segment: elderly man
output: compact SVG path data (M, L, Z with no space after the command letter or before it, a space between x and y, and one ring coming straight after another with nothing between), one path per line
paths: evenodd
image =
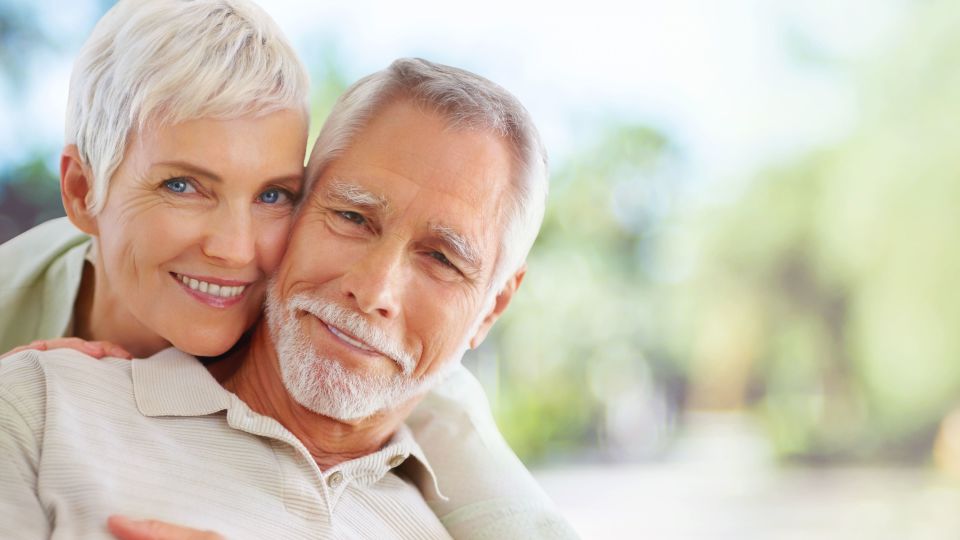
M0 362L0 486L0 537L95 537L105 535L108 514L150 517L240 538L441 538L449 533L431 509L442 508L445 490L457 491L457 478L435 478L427 457L403 423L425 392L454 369L468 347L476 347L506 308L525 275L524 261L542 220L546 191L546 164L537 133L523 107L503 89L470 73L420 60L402 60L358 82L341 97L323 129L308 166L309 193L299 212L285 259L269 287L266 319L256 327L248 344L235 353L238 368L220 383L194 358L171 348L143 361L93 360L74 351L24 352ZM483 493L477 493L454 535L497 538L571 536L569 528L554 516L507 505L485 513ZM481 443L475 463L497 475L496 465L484 462ZM118 533L129 534L132 523L113 522Z

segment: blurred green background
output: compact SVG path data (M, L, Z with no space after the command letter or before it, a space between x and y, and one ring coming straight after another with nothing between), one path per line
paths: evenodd
M776 468L878 467L946 478L960 476L960 417L945 421L960 403L960 295L951 284L960 267L960 153L955 150L960 102L960 5L949 1L813 3L802 9L785 2L737 2L724 5L681 1L673 12L646 2L621 15L615 3L600 2L596 13L530 8L498 13L476 24L504 25L469 37L425 34L412 22L375 18L366 31L364 14L318 7L316 29L292 5L265 6L286 27L310 66L315 90L313 135L336 95L351 81L399 56L418 55L476 70L516 91L538 119L553 156L552 190L545 223L519 295L490 339L464 361L484 383L504 436L528 465L548 470L590 465L673 462L691 428L737 417L734 439L747 433ZM0 2L0 73L5 115L0 156L0 241L61 213L55 171L62 133L41 127L62 121L62 103L47 123L32 124L37 98L66 101L65 73L85 36L109 2L90 2L75 19L51 22L44 2ZM581 36L590 76L577 69L584 59L534 43L547 28L563 42ZM462 19L419 3L421 24L457 32ZM956 520L914 537L957 537ZM56 69L57 93L42 89L48 70ZM583 531L604 531L583 514L575 524ZM616 34L607 49L585 38ZM668 45L693 39L697 45L685 52ZM595 94L586 81L595 73L600 88ZM562 481L549 477L551 489L562 489Z

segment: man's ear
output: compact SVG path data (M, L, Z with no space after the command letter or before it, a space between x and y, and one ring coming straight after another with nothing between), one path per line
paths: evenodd
M483 341L487 335L490 329L496 321L505 310L509 304L524 278L527 268L525 264L509 278L504 286L495 298L493 305L490 310L484 317L474 335L470 340L469 345L471 349L477 348Z
M93 177L92 172L88 165L81 159L76 145L70 144L64 147L61 157L60 166L60 188L63 206L70 221L79 229L87 234L98 235L97 221L90 208L91 195L93 187Z

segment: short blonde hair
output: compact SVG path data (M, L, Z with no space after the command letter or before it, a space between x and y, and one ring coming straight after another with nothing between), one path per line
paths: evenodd
M293 109L308 115L309 82L305 68L275 22L261 8L245 0L120 0L97 24L75 63L70 82L64 142L76 145L81 158L93 171L93 186L88 200L92 213L98 213L105 203L111 178L124 157L130 135L150 124L151 128L202 118L229 119Z

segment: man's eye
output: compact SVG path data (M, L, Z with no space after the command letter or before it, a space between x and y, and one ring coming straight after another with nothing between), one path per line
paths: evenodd
M441 252L437 251L432 251L429 255L436 260L442 264L454 270L457 270L456 266Z
M196 192L196 190L192 184L185 178L174 178L164 181L163 186L169 191L176 193L189 193Z
M366 219L360 214L356 212L348 211L338 211L337 214L344 219L351 222L355 224L361 226L366 224Z
M294 197L289 191L278 188L270 188L262 193L258 198L263 203L272 205L279 204L284 204L292 201Z

